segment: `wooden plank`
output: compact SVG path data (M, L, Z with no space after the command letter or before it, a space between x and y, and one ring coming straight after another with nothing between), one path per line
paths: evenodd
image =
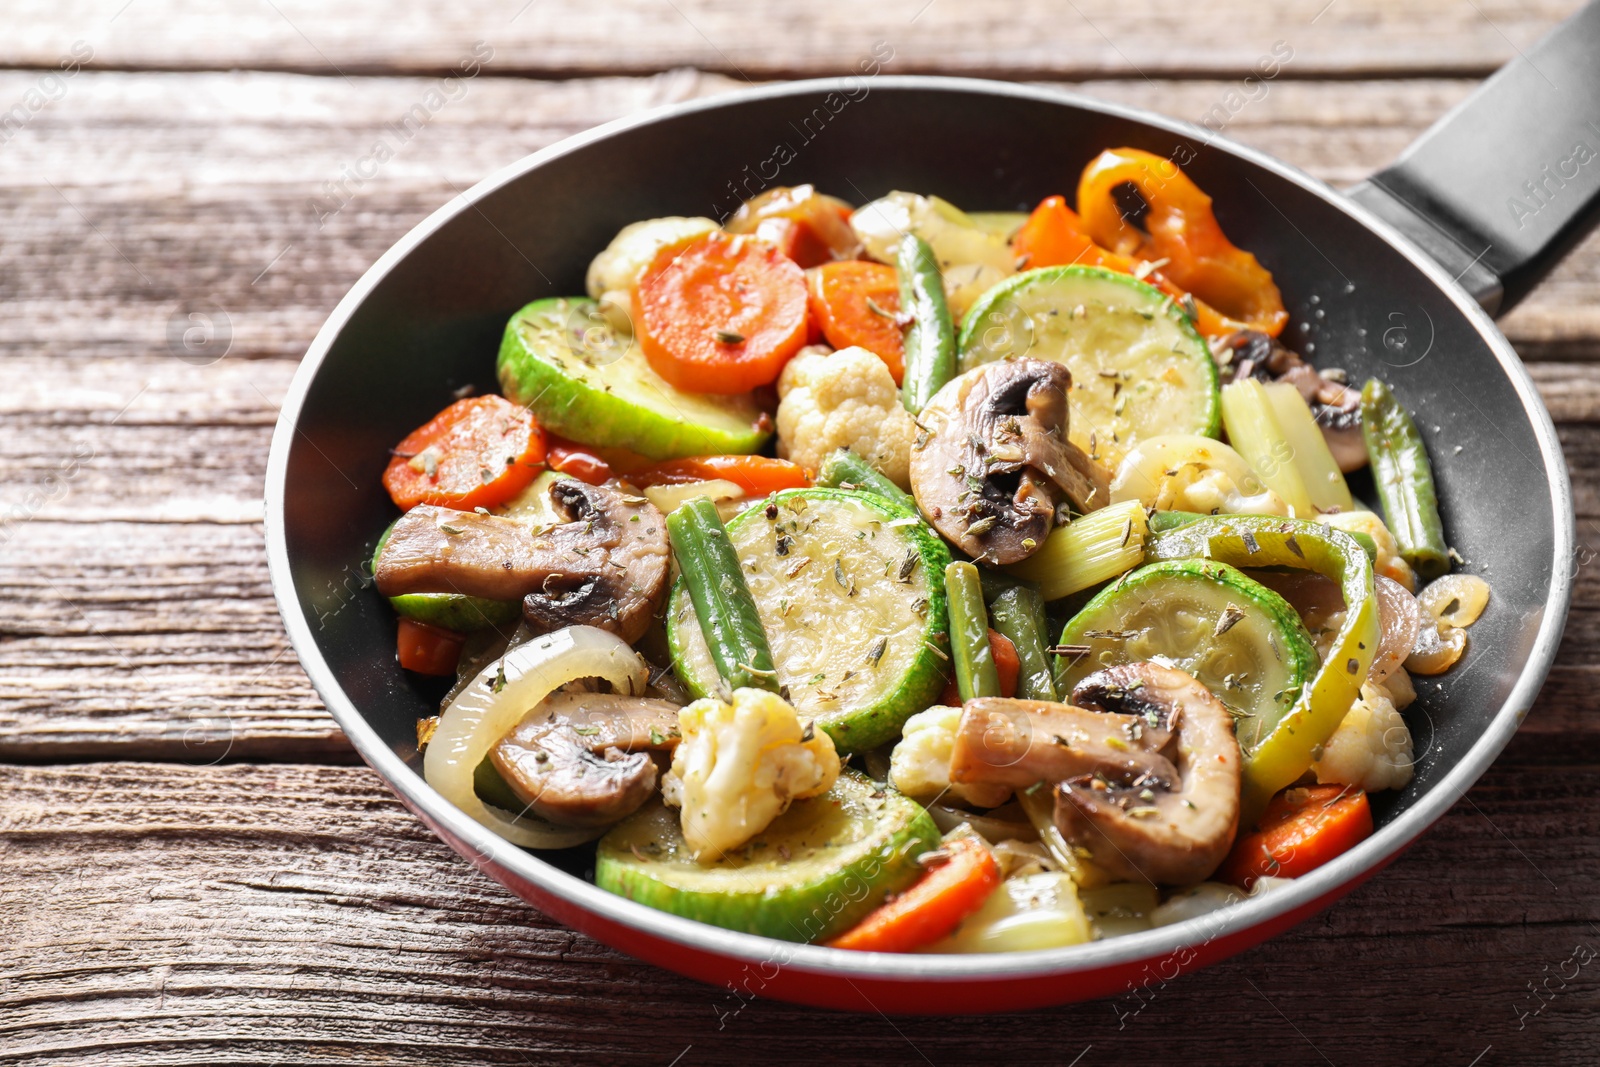
M416 78L343 79L254 73L176 75L78 74L62 95L11 136L0 156L0 232L5 234L0 270L0 356L46 354L60 359L169 352L168 324L191 306L216 305L225 315L234 355L297 358L338 298L391 243L437 206L491 171L575 131L657 103L728 91L743 83L721 76L682 71L649 78L610 78L554 83L480 76L409 139L399 143L391 128L433 83ZM1470 80L1278 82L1226 122L1224 133L1273 153L1339 186L1351 183L1394 157L1406 143L1471 89ZM1526 359L1600 359L1600 241L1589 239L1503 326ZM1163 83L1135 80L1087 82L1084 92L1200 121L1238 86L1226 81ZM397 153L369 179L350 183L345 176L383 138ZM24 95L39 79L33 72L0 72L0 102ZM328 184L343 181L353 195L344 209L322 219L311 203L334 203Z
M431 84L417 78L367 78L358 82L272 74L135 75L79 74L63 97L38 114L0 151L0 233L0 355L48 354L62 358L166 351L169 322L193 306L221 306L233 353L250 357L299 357L335 302L386 247L438 205L490 172L571 133L654 104L727 91L740 83L715 75L675 74L548 84L480 76L367 181L345 186L355 194L344 210L321 219L311 206L381 139L395 142L392 126ZM1223 131L1337 184L1350 184L1384 163L1470 89L1471 82L1282 82L1234 115ZM1525 358L1600 358L1600 236L1587 241L1503 326ZM1236 86L1226 82L1149 83L1140 81L1080 85L1095 95L1202 121ZM0 100L26 92L36 75L0 73Z
M1515 750L1407 854L1348 899L1284 937L1215 968L1108 1001L1008 1016L987 1025L953 1015L892 1020L749 1000L654 969L556 925L479 874L432 837L366 769L276 765L203 768L133 763L0 769L0 848L8 873L0 888L0 1061L21 1064L385 1063L390 1064L612 1063L887 1062L988 1062L999 1032L1016 1062L1066 1063L1089 1047L1128 1061L1284 1063L1469 1063L1493 1047L1487 1063L1590 1063L1597 1015L1595 968L1566 964L1576 949L1600 951L1587 891L1600 859L1600 753L1592 744L1551 757L1542 745ZM1542 996L1528 989L1559 971ZM625 1013L597 1009L627 999Z
M849 72L876 47L890 49L892 71L1007 75L1169 77L1204 72L1245 72L1278 40L1293 45L1297 74L1372 75L1396 72L1487 72L1512 58L1578 5L1570 0L1487 0L1467 5L1432 0L1396 5L1376 0L1297 0L1268 6L1221 0L1175 6L1152 1L1081 0L1065 8L1045 0L976 5L924 0L884 0L871 6L831 0L800 6L769 5L757 14L734 0L678 0L669 4L624 0L601 6L563 0L437 5L414 2L382 7L324 5L304 0L206 10L177 0L141 0L132 6L108 0L25 0L13 8L0 63L53 67L81 40L97 65L141 69L282 69L349 75L378 72L447 72L486 54L495 71L544 76L606 72L649 73L673 66L692 66L756 78Z

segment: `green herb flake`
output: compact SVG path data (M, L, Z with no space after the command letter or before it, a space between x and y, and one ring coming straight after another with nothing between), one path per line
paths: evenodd
M887 649L887 637L880 637L873 645L867 656L868 663L874 667L876 667Z

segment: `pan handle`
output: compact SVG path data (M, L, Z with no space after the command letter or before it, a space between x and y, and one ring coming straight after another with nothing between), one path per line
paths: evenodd
M1600 0L1592 1L1499 71L1410 145L1394 163L1350 189L1349 195L1414 240L1452 274L1492 314L1502 314L1522 298L1600 219Z

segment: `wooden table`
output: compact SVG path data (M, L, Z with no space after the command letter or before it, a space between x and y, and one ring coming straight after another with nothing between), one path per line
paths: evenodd
M384 249L428 212L491 170L571 133L636 110L768 79L841 72L886 41L891 72L951 72L1046 81L1213 124L1339 185L1362 177L1575 6L1572 0L1208 0L818 1L804 7L733 0L415 0L329 12L316 0L200 5L172 0L9 0L0 35L0 867L0 1062L44 1064L714 1062L775 1061L1102 1063L1594 1063L1599 1056L1600 726L1589 712L1600 664L1600 531L1600 241L1589 240L1504 325L1554 413L1573 473L1584 547L1567 639L1543 697L1502 759L1435 829L1372 884L1279 941L1144 996L990 1019L845 1016L738 997L649 967L557 926L469 868L421 827L356 759L302 675L280 627L263 560L261 488L270 430L296 362L333 304ZM1280 75L1246 102L1239 79L1274 46L1293 50ZM447 99L429 93L476 54L482 69ZM396 125L420 103L428 120L406 137Z

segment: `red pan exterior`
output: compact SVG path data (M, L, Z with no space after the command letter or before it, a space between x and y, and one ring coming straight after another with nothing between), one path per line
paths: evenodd
M1398 852L1308 902L1271 919L1170 950L1100 968L1050 976L1004 977L968 977L950 981L856 977L844 980L837 974L789 965L779 943L766 961L751 962L662 938L628 924L616 922L518 876L482 856L473 846L455 835L402 794L396 795L445 841L480 870L547 915L577 931L639 959L725 989L740 999L763 997L840 1010L902 1014L1007 1012L1107 997L1130 997L1129 1010L1181 975L1223 961L1289 929L1341 899L1394 860Z

